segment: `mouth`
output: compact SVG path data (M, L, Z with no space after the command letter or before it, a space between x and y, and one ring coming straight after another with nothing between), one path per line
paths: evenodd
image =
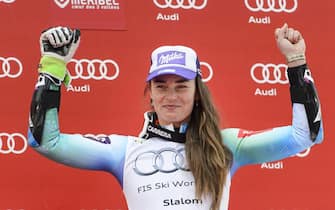
M180 106L176 105L163 105L164 108L168 110L174 110L178 108Z

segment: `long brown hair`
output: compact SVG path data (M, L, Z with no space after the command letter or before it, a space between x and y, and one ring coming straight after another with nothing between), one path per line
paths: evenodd
M185 146L187 159L191 170L195 179L196 189L196 196L199 197L204 194L208 194L211 196L212 200L211 210L217 210L219 209L225 183L232 161L232 155L230 151L223 143L223 141L219 126L219 116L214 105L209 91L206 85L202 81L198 75L195 80L196 84L196 99L186 133L186 141Z
M224 187L226 180L232 161L232 154L228 148L224 145L219 126L219 116L213 103L208 87L202 82L201 77L197 76L195 80L196 86L196 100L191 115L186 133L186 144L185 142L186 157L191 171L195 179L196 195L199 199L203 194L210 195L212 199L211 210L219 210ZM144 92L145 94L150 88L150 82L148 82Z

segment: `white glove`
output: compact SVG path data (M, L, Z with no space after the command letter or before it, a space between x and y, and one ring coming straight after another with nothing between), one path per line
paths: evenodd
M57 26L59 27L54 27L43 31L40 37L40 45L42 57L46 55L52 57L59 59L67 63L71 60L75 53L79 45L80 41L80 30L76 29L73 30L67 27Z

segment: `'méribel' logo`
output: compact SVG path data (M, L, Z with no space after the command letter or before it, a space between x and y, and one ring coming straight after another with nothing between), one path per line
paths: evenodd
M65 8L70 2L70 0L54 0L55 3L61 8Z

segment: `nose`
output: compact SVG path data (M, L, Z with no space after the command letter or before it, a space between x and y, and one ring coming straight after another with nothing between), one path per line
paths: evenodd
M166 98L170 100L175 100L177 97L177 93L175 89L173 88L169 88L166 93Z

